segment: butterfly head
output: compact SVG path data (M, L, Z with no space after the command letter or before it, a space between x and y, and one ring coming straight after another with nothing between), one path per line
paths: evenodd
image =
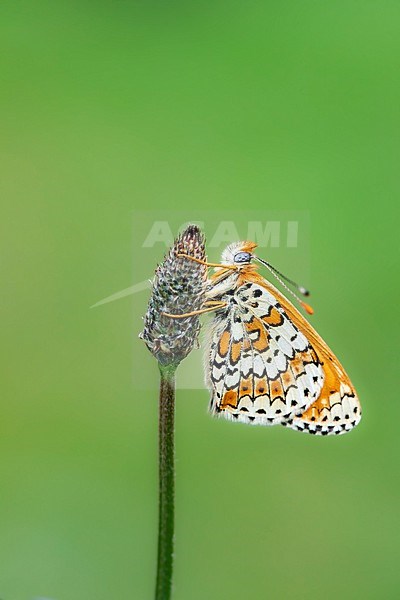
M270 272L292 296L294 296L308 314L313 314L313 310L311 306L300 300L298 296L284 283L283 279L295 287L302 295L309 296L309 291L295 282L285 276L268 262L260 258L252 252L257 247L256 243L249 241L242 241L230 244L224 251L221 258L221 263L230 267L234 267L243 274L251 275L256 271L257 265L252 264L253 260L265 266Z
M253 242L247 241L242 241L240 242L236 242L231 244L223 251L221 259L222 264L233 265L239 267L243 267L249 265L252 261L254 257L252 252L256 247L258 245Z

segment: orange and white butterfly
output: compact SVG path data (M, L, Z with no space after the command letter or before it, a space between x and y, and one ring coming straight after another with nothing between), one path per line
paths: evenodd
M257 272L256 260L264 264L292 294L279 277L280 273L269 264L252 254L257 244L248 241L233 243L223 251L220 265L206 263L217 268L208 283L204 308L196 313L215 311L210 332L206 356L206 382L211 392L210 412L214 415L251 424L272 425L279 424L304 432L323 435L347 433L360 422L361 407L352 383L336 357L317 333L287 298ZM313 312L307 304L300 302L307 312ZM305 294L304 288L298 288Z

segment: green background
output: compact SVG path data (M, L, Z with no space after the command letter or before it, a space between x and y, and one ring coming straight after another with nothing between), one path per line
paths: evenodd
M147 291L90 310L93 303L150 275L165 250L160 246L147 253L138 246L136 209L149 209L152 215L182 213L189 219L214 210L230 219L272 211L306 211L310 218L308 264L274 250L274 262L313 290L314 324L346 365L359 392L365 414L360 426L346 437L316 438L280 428L254 428L213 420L207 415L208 391L179 390L177 401L177 496L175 600L294 598L399 598L399 403L396 381L398 370L398 210L400 5L397 1L179 2L3 1L0 8L1 80L1 243L0 556L0 597L4 600L31 600L40 596L57 600L152 599L154 583L157 507L157 369L145 347L136 341L148 295Z

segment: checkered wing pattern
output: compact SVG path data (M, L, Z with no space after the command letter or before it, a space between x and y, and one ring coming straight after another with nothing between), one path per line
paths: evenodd
M224 296L228 306L216 315L211 327L210 344L207 356L207 381L211 391L211 413L247 423L268 425L294 423L294 419L302 415L318 398L324 383L324 372L318 356L307 338L291 320L272 292L256 282L245 282Z

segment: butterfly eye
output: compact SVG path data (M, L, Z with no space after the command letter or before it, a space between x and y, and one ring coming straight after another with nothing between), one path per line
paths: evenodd
M242 263L250 263L252 256L249 252L240 252L234 255L234 262L239 264Z

